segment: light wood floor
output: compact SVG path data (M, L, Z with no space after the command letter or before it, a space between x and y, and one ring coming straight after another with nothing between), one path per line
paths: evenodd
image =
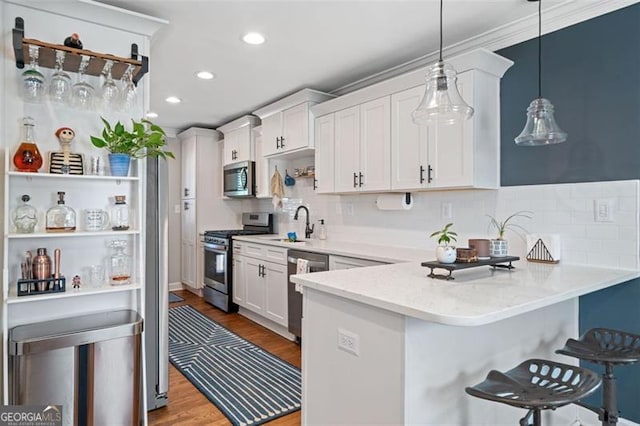
M197 426L206 425L227 425L231 424L221 412L184 377L181 373L170 364L169 369L169 405L148 413L149 426L189 425ZM184 302L174 303L170 306L178 306L184 304L189 304L212 319L240 336L288 362L299 367L301 366L301 354L300 347L276 334L238 314L227 314L208 304L202 299L186 291L178 291L174 293L184 298ZM287 426L300 425L300 410L272 421L269 425L280 425Z

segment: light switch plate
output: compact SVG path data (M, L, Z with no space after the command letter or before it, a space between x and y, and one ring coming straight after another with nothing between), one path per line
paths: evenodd
M595 222L614 222L614 199L608 198L603 199L598 199L594 200L594 218Z

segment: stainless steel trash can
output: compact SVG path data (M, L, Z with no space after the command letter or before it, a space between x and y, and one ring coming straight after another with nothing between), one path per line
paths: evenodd
M144 322L136 311L122 310L67 318L17 326L9 331L9 403L15 405L62 405L63 425L140 425L142 412L141 388L141 335Z

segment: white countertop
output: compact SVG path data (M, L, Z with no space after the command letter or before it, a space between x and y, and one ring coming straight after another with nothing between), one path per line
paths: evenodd
M265 244L293 249L365 259L387 263L395 263L411 261L425 261L435 259L435 254L433 250L426 250L414 248L385 245L364 244L355 242L328 240L309 239L294 243L283 241L276 241L287 237L272 235L255 235L253 236L233 236L234 240Z
M419 319L443 324L461 326L477 326L505 319L615 285L639 277L640 271L558 264L552 265L518 261L514 270L510 271L498 269L494 271L487 265L453 272L454 280L448 281L426 277L431 269L420 266L420 262L402 263L354 269L323 272L292 276L291 280L306 288L310 288Z

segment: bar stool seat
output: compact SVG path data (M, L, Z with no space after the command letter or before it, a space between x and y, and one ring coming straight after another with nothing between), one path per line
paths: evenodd
M555 351L557 353L570 356L600 364L606 364L608 363L613 365L632 364L640 361L640 335L632 334L617 330L602 328L594 328L585 333L579 340L573 339L568 339L564 348Z
M538 359L529 359L505 373L494 370L490 371L486 379L477 385L465 389L468 394L480 398L498 402L521 408L531 410L520 422L521 425L526 425L530 416L533 415L533 425L540 425L540 411L546 409L555 409L572 403L591 394L600 386L601 378L595 372L576 366L564 364L553 361Z
M573 339L568 339L563 348L555 351L557 353L574 357L583 360L603 365L605 369L603 376L603 384L601 406L597 408L585 403L579 402L579 405L596 413L603 426L612 426L617 424L620 415L617 404L617 395L616 378L613 371L613 366L633 364L640 361L640 335L633 334L617 330L602 328L595 328L586 332L579 340Z

